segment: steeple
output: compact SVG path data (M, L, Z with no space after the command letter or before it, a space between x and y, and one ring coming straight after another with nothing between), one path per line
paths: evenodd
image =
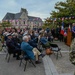
M23 8L22 7L20 12L22 13L25 12L28 16L28 11L25 9Z

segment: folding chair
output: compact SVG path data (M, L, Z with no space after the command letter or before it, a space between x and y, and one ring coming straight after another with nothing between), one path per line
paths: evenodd
M31 62L33 66L36 67L31 58L29 58L27 54L25 53L27 52L22 51L22 56L20 63L19 67L20 65L21 67L22 62L24 65L24 72L26 69L27 63L29 60L30 64ZM22 60L25 60L26 62L24 64L23 61Z
M61 48L59 48L57 44L50 44L50 46L52 50L52 51L58 53L56 55L56 59L58 59L58 58L59 53L62 58L61 50L60 52Z
M14 54L10 52L7 46L7 51L5 59L8 61L6 62L9 62L11 54Z
M47 48L49 48L47 46L40 42L39 45L41 46L42 50L42 51L46 49Z

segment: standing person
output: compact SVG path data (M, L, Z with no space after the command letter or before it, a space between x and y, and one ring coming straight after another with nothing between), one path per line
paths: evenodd
M30 33L30 35L32 40L35 38L35 35L33 30L31 35Z
M72 37L75 38L75 23L73 23L72 28Z
M61 26L60 35L60 39L59 40L63 42L64 38L64 28L65 27Z
M61 27L57 26L56 31L56 38L58 38L59 39Z
M74 38L71 43L70 48L69 54L69 58L72 64L75 66L75 38ZM74 75L75 75L75 71L74 70Z
M70 48L70 50L69 55L71 63L75 65L75 38L74 38L71 43Z
M55 38L55 30L54 27L51 31L53 37Z
M67 32L65 28L64 33L64 41L66 44L67 40Z

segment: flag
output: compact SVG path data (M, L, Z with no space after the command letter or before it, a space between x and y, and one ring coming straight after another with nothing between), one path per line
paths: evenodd
M64 16L62 19L63 22L64 18Z
M66 37L67 36L67 32L65 30L64 32L64 36Z
M69 24L68 31L71 31L71 28Z
M38 20L38 18L35 19Z
M12 22L12 20L8 20L11 22Z
M67 20L68 18L69 17L64 18Z
M64 22L62 22L62 24L60 34L64 35Z
M13 23L15 20L12 20Z
M18 22L18 20L15 21Z
M57 19L56 17L54 20L54 23Z

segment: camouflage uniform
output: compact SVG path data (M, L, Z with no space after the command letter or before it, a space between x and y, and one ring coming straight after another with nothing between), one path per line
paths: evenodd
M70 46L70 51L69 55L70 57L70 61L73 62L71 63L75 65L75 37L72 41L71 45Z

